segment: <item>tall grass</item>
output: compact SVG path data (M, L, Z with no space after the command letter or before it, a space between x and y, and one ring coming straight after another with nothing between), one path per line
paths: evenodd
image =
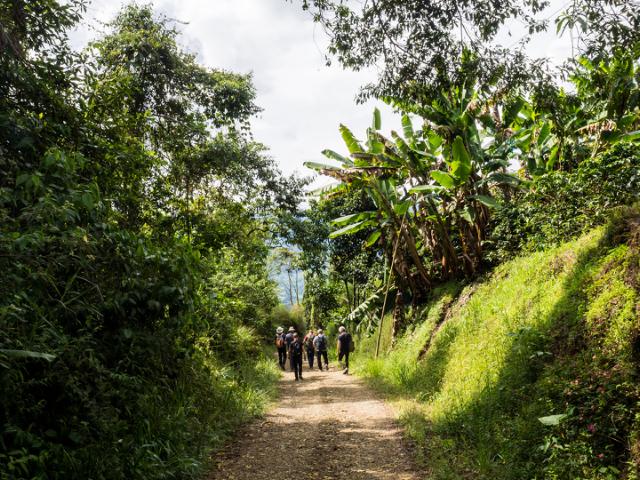
M614 420L620 427L608 444L604 434L598 436L588 422L585 404L596 403L604 382L595 383L579 402L566 395L574 381L587 382L594 369L606 377L608 368L619 372L613 391L618 391L635 377L631 365L634 341L638 333L638 290L629 279L634 265L629 247L611 245L603 228L557 248L514 260L502 265L489 278L463 288L447 314L444 310L459 288L451 284L435 292L421 319L378 359L373 358L371 339L362 340L360 355L355 356L356 371L393 399L400 418L417 447L419 458L431 468L434 479L479 478L513 479L532 478L609 478L610 472L635 469L630 447L618 448L615 443L627 442L638 428L630 402L640 399L638 390L630 387L611 397L612 407L593 407L605 430ZM545 426L538 418L566 412L570 415L557 426ZM434 336L425 355L419 356L444 314L447 318ZM390 342L390 329L382 332L387 346ZM585 456L585 445L592 453Z

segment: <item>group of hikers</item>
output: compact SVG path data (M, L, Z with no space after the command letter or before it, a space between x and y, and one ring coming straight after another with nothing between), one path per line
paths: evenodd
M290 370L294 372L296 381L303 380L302 367L305 355L310 369L314 369L314 362L320 371L324 369L329 370L328 353L328 340L322 329L318 329L316 334L313 330L309 330L305 336L301 338L295 327L291 326L286 333L282 327L278 327L276 331L275 342L278 354L279 367L284 371L287 359L289 357ZM354 349L353 339L344 326L340 326L337 342L338 359L344 374L349 374L349 355Z

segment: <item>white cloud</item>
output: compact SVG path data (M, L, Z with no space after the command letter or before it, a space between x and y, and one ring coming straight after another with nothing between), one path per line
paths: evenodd
M241 73L252 73L258 93L257 103L265 110L252 122L255 139L269 146L272 155L285 173L299 172L307 176L310 172L301 165L304 160L320 160L322 149L330 148L340 151L344 150L338 131L338 124L345 123L358 135L362 135L369 124L375 102L356 106L354 99L360 86L376 79L373 71L352 72L344 71L337 66L327 67L323 55L326 39L323 32L301 9L299 1L271 0L155 0L156 8L170 17L186 23L180 27L183 33L182 44L198 56L199 60L208 67L222 68ZM93 19L108 21L125 2L120 0L94 0L88 11L87 19L72 36L73 44L80 47L96 34L89 26ZM566 40L558 40L552 33L534 41L531 46L531 54L557 57L567 56ZM386 105L379 105L383 114L383 129L399 128L399 120ZM554 11L560 0L554 0L548 11Z

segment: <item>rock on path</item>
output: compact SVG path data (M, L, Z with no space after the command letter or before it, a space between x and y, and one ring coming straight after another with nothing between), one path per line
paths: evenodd
M280 385L280 402L266 417L249 425L239 432L234 442L216 456L216 466L210 476L210 480L273 480L283 478L371 480L417 480L424 477L418 474L411 455L402 438L402 433L395 421L392 411L357 378L334 370L319 372L305 370L303 382L294 382L292 373L286 371Z

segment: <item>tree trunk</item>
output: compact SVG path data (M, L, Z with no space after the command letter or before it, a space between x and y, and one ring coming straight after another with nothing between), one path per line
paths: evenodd
M401 290L398 290L396 295L393 316L392 344L395 344L396 340L400 333L403 327L404 323L404 299Z
M293 304L293 294L292 287L293 289L293 284L291 276L291 270L289 269L287 269L288 281L289 297L289 301L292 306Z

